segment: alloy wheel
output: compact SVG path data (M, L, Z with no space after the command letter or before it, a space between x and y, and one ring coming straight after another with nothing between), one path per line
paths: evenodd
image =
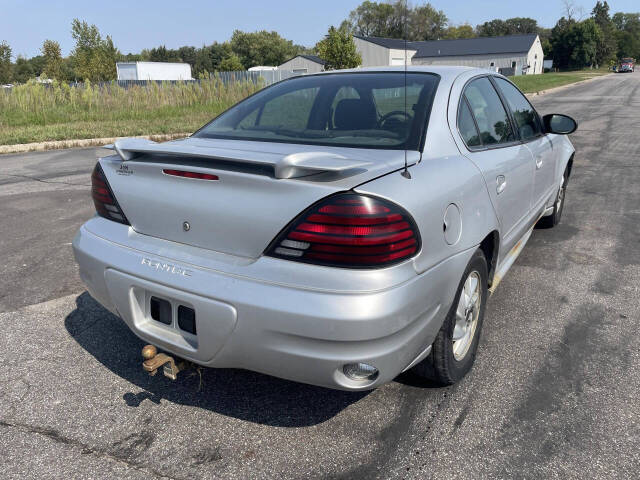
M456 319L452 337L454 358L458 361L464 359L473 341L479 317L482 301L481 294L481 277L477 271L470 272L465 281L460 296L456 311Z

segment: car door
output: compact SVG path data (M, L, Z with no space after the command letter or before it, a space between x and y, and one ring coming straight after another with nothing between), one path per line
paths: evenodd
M492 77L512 115L513 122L521 140L531 152L535 163L532 208L535 214L542 210L548 201L556 192L555 178L556 166L556 158L552 142L547 135L544 135L538 114L523 94L511 83L507 80L499 77Z
M519 141L513 128L510 117L491 81L486 75L472 80L465 87L458 106L458 129L467 147L466 155L482 172L501 226L501 256L508 253L529 227L529 222L533 192L534 163L531 151Z

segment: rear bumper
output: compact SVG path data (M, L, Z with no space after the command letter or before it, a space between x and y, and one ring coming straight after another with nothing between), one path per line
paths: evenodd
M305 383L346 390L361 390L374 388L390 381L417 360L434 339L450 306L459 280L473 251L469 250L453 256L429 270L388 288L356 292L334 291L275 283L227 272L199 266L205 263L190 255L190 262L174 260L182 245L165 242L171 248L155 249L156 255L98 235L95 227L107 220L95 219L91 231L84 225L73 240L73 248L82 278L92 296L108 309L121 317L138 337L178 356L209 367L243 368ZM149 300L152 295L168 300L175 311L180 304L196 310L197 337L181 330L175 323L167 326L150 318ZM343 364L361 362L376 366L381 372L376 380L369 383L350 380L342 372ZM299 264L296 268L306 271L326 274L326 267ZM279 262L292 263L285 260L267 259L275 264ZM345 275L341 269L333 269L336 275Z

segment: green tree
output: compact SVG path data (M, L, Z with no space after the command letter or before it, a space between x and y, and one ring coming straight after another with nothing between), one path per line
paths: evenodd
M230 44L226 42L222 43L215 42L211 45L205 46L197 50L196 55L195 65L193 69L193 76L197 78L206 73L211 73L220 69L220 64L224 59L228 57L233 53Z
M32 63L27 59L19 55L16 60L15 64L13 68L13 78L16 83L26 83L30 79L36 77Z
M612 16L612 21L616 30L615 34L617 42L617 58L633 57L637 59L640 58L640 13L626 13L618 12Z
M74 70L73 59L69 57L64 57L62 64L62 74L64 82L72 82L77 80L77 75Z
M167 49L165 45L162 45L158 47L151 49L149 53L149 61L156 62L182 62L179 51L171 49Z
M72 23L72 36L76 43L72 55L75 73L81 80L101 81L112 80L116 78L116 68L115 63L120 55L117 49L116 49L110 36L105 39L102 38L98 29L95 25L88 25L86 21L81 21L75 18Z
M10 83L13 79L13 67L11 62L12 50L5 40L0 43L0 84L5 84Z
M269 32L265 30L251 33L237 30L233 33L230 43L231 48L234 54L237 55L245 69L260 65L277 66L298 53L298 48L294 45L292 41L282 38L277 32L273 31Z
M444 32L442 36L443 39L457 39L474 38L476 35L475 31L471 25L467 24L464 24L459 26L449 26Z
M484 37L495 36L503 36L509 34L508 28L505 21L499 19L495 19L484 23L477 26L476 29L478 36Z
M386 2L365 1L352 11L347 19L341 24L340 29L354 35L395 38L406 38L411 41L440 39L444 34L448 21L444 12L435 8L428 2L411 8L406 0L394 0Z
M505 20L505 23L507 27L508 34L538 34L540 29L536 20L531 18L525 17L516 17Z
M596 65L598 56L598 46L602 40L603 36L601 30L593 19L588 19L572 26L566 39L572 47L572 50L569 59L569 66L573 68L581 68Z
M245 69L240 59L236 54L232 53L221 61L217 69L217 70L222 71L240 71Z
M365 1L350 13L348 19L341 26L341 30L348 30L355 35L364 36L387 37L393 37L392 31L392 27L394 12L394 7L389 3Z
M640 32L640 13L626 13L618 12L612 16L612 21L616 29L619 30L633 32Z
M602 33L600 29L593 19L589 19L579 22L562 17L553 29L550 41L552 46L552 53L555 67L563 68L580 69L589 66L595 65L597 60L597 51L598 45L602 40Z
M536 20L528 17L515 17L504 20L496 19L492 20L479 25L476 28L478 36L499 36L523 34L530 34L534 33L539 34L541 29L538 25Z
M619 59L628 57L635 58L640 58L640 37L627 31L616 31L617 56Z
M609 6L606 0L604 2L598 1L592 11L592 17L594 21L600 29L602 36L597 46L596 61L597 65L603 65L607 64L616 56L617 50L617 43L615 26L609 14Z
M416 8L409 12L409 39L413 41L432 40L437 40L443 37L448 22L448 18L442 10L436 10L430 3L424 5Z
M192 46L184 46L179 48L177 52L181 62L185 63L189 63L192 69L195 65L196 59L196 48Z
M62 65L63 63L60 46L58 42L51 40L45 40L41 48L42 57L43 55L45 62L44 69L42 73L47 78L55 79L59 81L63 80L63 76Z
M553 28L549 40L551 47L551 55L553 59L554 67L562 69L568 68L570 62L570 58L572 50L572 46L568 44L568 35L572 27L576 24L575 20L564 18L566 17L561 17Z
M357 53L355 44L351 35L347 30L336 29L335 27L331 26L325 38L316 45L316 50L321 58L326 61L325 69L329 70L350 68L354 68L360 65L362 61L361 56Z

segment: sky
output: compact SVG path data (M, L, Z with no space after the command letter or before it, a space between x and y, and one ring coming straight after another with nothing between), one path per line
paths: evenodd
M69 54L74 44L70 32L71 21L76 18L95 24L103 35L111 35L117 48L123 53L136 53L145 48L151 48L165 44L169 49L187 45L199 46L228 40L235 29L246 31L275 30L284 37L304 46L313 46L326 32L330 25L339 25L362 0L172 0L98 0L0 0L0 41L7 41L12 48L14 60L17 55L28 57L37 55L44 39L51 39L60 42L64 56ZM469 23L475 25L496 18L504 19L517 16L536 18L541 26L552 27L563 12L563 0L430 0L433 6L445 12L452 24ZM611 11L640 12L640 0L609 0ZM582 7L585 15L590 13L596 0L574 0L575 5ZM412 0L412 4L425 2L421 0Z

